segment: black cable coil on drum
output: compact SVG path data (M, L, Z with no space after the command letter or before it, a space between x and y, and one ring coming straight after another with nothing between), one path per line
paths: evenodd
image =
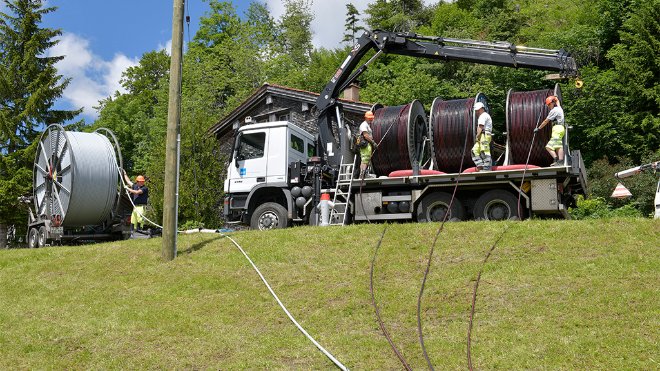
M430 156L430 149L427 144L428 132L428 124L423 106L419 101L415 100L409 104L401 106L375 107L374 120L372 124L373 138L378 146L373 155L372 162L372 169L376 175L387 175L391 172L397 170L412 169L415 162L419 163L420 168L428 168Z
M473 109L475 102L482 102L489 113L487 98L483 93L478 93L475 98L451 100L444 100L437 98L433 101L430 118L431 140L435 163L438 170L449 173L458 173L473 165L469 149L474 145L476 129L476 120ZM468 151L464 151L466 135Z
M507 95L506 110L507 143L508 153L507 163L511 165L518 164L526 164L530 144L534 134L533 129L547 117L549 111L545 103L546 97L553 95L557 96L561 105L561 91L558 84L554 89L550 89L522 92L514 92L510 89ZM529 159L529 164L544 167L549 166L553 160L544 148L551 136L552 129L551 125L547 125L538 132L534 141Z

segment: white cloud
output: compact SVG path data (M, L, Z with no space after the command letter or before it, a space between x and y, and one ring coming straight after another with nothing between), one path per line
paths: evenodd
M367 16L365 11L369 3L375 2L377 0L314 0L311 7L314 18L311 25L313 33L313 45L316 47L323 47L329 49L340 47L343 38L346 14L346 4L351 3L355 6L360 13L359 18L363 21ZM268 8L272 16L277 20L284 14L284 6L282 0L266 0ZM441 0L424 0L423 2L427 5L438 3ZM363 26L367 25L362 21Z
M165 50L166 53L171 56L172 44L172 38L165 43L165 45L159 43L157 47L157 50Z
M73 33L63 33L58 44L49 50L48 56L65 56L56 65L58 72L67 78L71 77L71 81L63 93L63 99L69 103L72 109L83 107L83 114L90 118L97 118L97 113L93 107L98 105L99 101L113 95L116 91L125 92L119 82L122 74L127 68L138 64L138 59L132 59L122 54L117 54L109 62L91 52L89 41Z

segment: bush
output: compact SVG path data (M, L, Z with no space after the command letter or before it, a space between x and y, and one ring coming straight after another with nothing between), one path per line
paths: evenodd
M611 209L617 209L626 206L632 207L638 210L643 215L651 215L654 211L654 200L656 187L658 180L657 175L650 171L644 172L622 180L615 179L614 173L643 164L660 160L660 151L643 157L642 163L634 163L630 159L623 157L610 160L607 157L594 161L588 169L589 194L592 199L599 198ZM629 189L633 196L625 200L613 199L610 196L619 181Z
M577 200L577 208L569 208L570 215L575 219L594 219L620 217L641 217L644 215L632 204L628 204L618 208L612 208L603 197L597 197L586 199L580 195Z

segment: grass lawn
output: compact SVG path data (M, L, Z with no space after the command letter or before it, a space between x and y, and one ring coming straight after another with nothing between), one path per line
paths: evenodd
M160 260L161 239L135 240L93 245L0 251L0 369L210 368L215 369L327 369L334 365L300 333L281 310L247 261L230 241L216 234L179 236L179 255L172 263ZM660 221L641 218L585 221L466 222L446 224L437 245L423 300L424 341L435 369L466 369L467 324L474 282L485 254L508 223L509 227L484 268L479 288L472 337L472 361L476 369L660 369ZM365 224L336 228L303 227L267 232L239 232L231 234L258 266L289 311L316 340L350 369L401 369L400 364L378 329L369 292L369 266L384 224ZM425 264L438 224L390 224L377 258L374 285L386 327L414 369L427 368L419 345L416 324L416 303Z

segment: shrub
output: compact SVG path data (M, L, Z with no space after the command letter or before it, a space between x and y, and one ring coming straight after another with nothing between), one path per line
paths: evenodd
M632 204L628 204L618 208L613 208L609 205L607 203L605 199L601 197L597 197L586 199L580 195L577 200L577 208L569 208L570 215L575 219L594 219L620 217L640 217L644 215Z

